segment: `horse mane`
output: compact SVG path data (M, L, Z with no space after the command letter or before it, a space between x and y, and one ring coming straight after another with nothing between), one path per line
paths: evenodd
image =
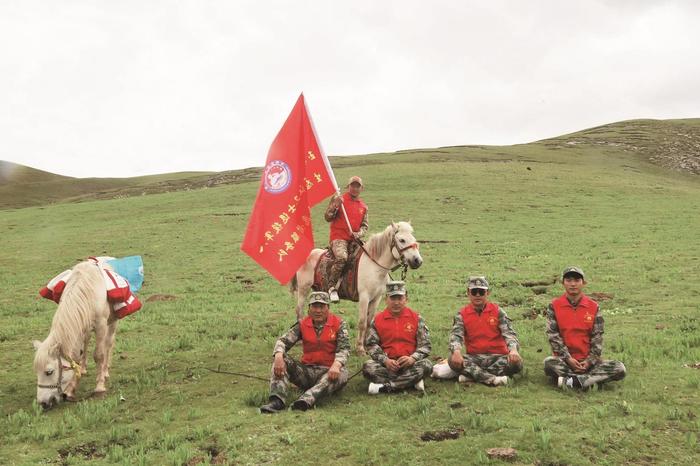
M85 261L75 266L68 281L53 319L49 335L36 353L34 364L35 369L43 367L51 359L55 359L61 353L66 356L77 358L76 350L83 348L85 334L90 330L94 316L94 310L96 295L96 291L104 288L101 274L94 263ZM106 294L101 298L106 300Z
M374 258L379 257L391 248L392 237L395 235L393 227L394 224L390 224L381 232L372 235L367 242L367 247L369 255ZM395 224L398 228L397 232L405 232L412 233L413 229L410 223L401 221Z

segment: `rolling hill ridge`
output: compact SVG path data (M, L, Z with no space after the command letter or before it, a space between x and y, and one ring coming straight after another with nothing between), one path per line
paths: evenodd
M598 154L610 157L633 157L641 164L647 163L680 172L700 175L700 119L680 119L676 120L632 120L608 124L565 135L525 144L502 146L467 145L424 149L403 150L392 153L371 154L348 157L331 157L332 165L337 168L361 165L410 162L422 157L429 156L439 161L440 157L466 157L477 161L530 160L550 158L553 154L577 151L584 155ZM261 171L257 168L217 172L184 172L129 178L75 178L58 175L5 161L0 161L0 209L11 209L62 202L78 202L90 199L112 199L168 192L207 188L258 180Z

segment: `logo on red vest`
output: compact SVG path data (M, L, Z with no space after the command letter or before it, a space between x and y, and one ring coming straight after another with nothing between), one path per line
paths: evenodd
M278 160L273 160L265 167L263 179L264 181L264 190L270 193L275 194L283 192L288 188L292 180L292 176L290 168L285 162Z
M408 322L406 322L404 326L404 330L407 332L412 332L416 329L415 328L412 323Z
M488 324L492 326L496 326L498 324L498 320L495 317L491 316L488 321Z
M593 320L593 316L589 313L587 312L584 316L584 320L588 323L592 322Z
M336 336L337 336L336 332L332 329L330 329L329 332L329 338L331 341L336 340Z

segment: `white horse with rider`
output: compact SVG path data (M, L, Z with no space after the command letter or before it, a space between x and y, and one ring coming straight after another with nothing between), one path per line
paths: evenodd
M384 295L386 283L389 279L389 272L403 266L405 273L406 268L417 269L422 265L423 260L419 251L419 246L413 234L413 229L410 222L391 223L383 232L372 235L363 247L365 253L360 255L357 273L357 299L351 299L359 303L359 317L357 327L356 351L360 354L365 354L364 344L366 333L380 301ZM315 269L326 249L313 249L303 266L297 272L290 284L290 289L295 295L297 300L296 315L298 320L302 320L305 301L314 283Z

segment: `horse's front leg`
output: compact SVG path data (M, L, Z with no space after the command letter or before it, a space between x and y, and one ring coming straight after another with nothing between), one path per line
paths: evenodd
M87 357L88 347L91 335L91 332L87 331L85 336L83 348L80 356L80 360L79 360L81 376L87 374Z
M108 324L106 339L106 358L104 375L106 380L110 378L109 370L111 366L112 357L113 353L115 340L117 324L117 319Z
M360 295L358 306L359 313L358 318L357 331L358 331L356 343L356 351L358 355L363 356L367 355L364 345L368 327L370 322L367 320L368 316L368 309L370 302L368 296L364 295Z
M308 293L309 288L303 290L300 288L297 292L297 301L295 309L297 321L301 322L304 317L304 305L306 300L306 296Z
M96 386L94 392L97 393L102 393L106 392L106 388L105 383L106 379L105 375L107 371L106 370L107 356L106 358L108 325L104 321L95 325L95 332L96 338L94 355L94 359L96 366Z

